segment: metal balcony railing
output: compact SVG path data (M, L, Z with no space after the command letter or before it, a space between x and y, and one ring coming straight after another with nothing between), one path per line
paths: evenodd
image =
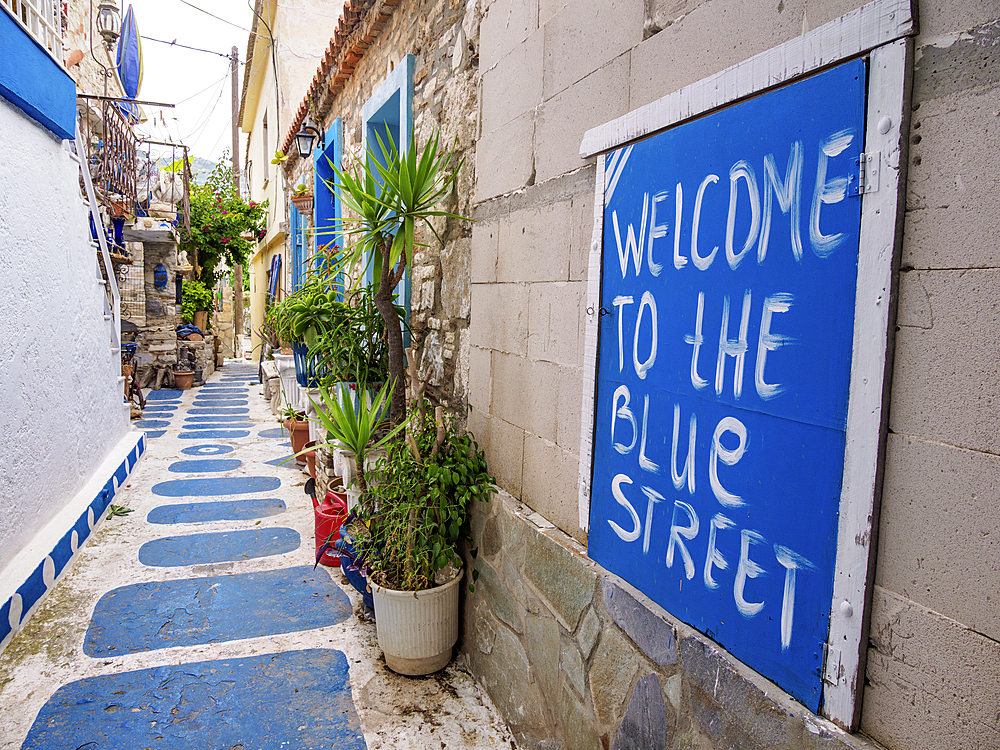
M90 173L100 202L107 207L112 217L135 212L137 197L136 189L137 151L138 141L115 101L100 100L100 118L85 118L83 136Z
M61 18L58 0L0 0L0 6L16 19L24 29L40 43L52 56L58 63L63 64L63 47L61 33Z

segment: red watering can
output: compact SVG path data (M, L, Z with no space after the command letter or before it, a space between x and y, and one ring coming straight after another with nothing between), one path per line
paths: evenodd
M328 492L321 502L312 497L314 507L316 552L318 556L320 548L329 540L331 544L318 561L323 565L340 567L340 553L333 548L332 542L340 537L340 530L341 526L348 515L347 499L345 494Z

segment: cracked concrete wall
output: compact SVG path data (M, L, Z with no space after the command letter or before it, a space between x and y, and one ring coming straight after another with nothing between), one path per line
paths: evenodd
M862 734L891 749L1000 748L1000 606L996 589L1000 519L1000 414L995 403L1000 384L997 223L1000 102L1000 4L965 1L946 4L915 3L916 35L908 173L888 436L861 735L838 742L863 743ZM854 10L861 0L757 0L739 5L721 0L641 0L611 4L591 0L482 0L481 93L471 265L469 420L504 491L584 546L587 538L577 524L576 478L583 379L583 308L593 207L594 161L577 157L583 132ZM523 582L532 548L522 536L558 534L525 521L518 553L486 558L484 593L469 599L466 649L526 747L546 747L545 732L555 726L559 745L569 747L650 746L618 737L618 728L660 709L644 679L655 671L666 699L667 747L810 747L820 742L809 732L770 737L742 734L727 723L739 712L699 683L693 645L678 671L654 669L644 649L635 650L637 664L599 670L595 653L566 647L581 625L561 621L554 608ZM637 649L594 599L601 641ZM518 685L500 673L525 663L531 673Z

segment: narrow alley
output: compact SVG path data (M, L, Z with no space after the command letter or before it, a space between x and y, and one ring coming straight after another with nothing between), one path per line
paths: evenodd
M378 647L373 621L359 612L360 598L338 568L314 567L313 511L303 488L307 475L288 460L291 445L261 396L255 368L232 360L199 389L152 391L141 421L134 423L145 431L146 452L73 564L8 648L0 665L0 746L3 750L71 748L492 748L512 746L506 727L458 658L445 670L425 678L402 677L387 669Z

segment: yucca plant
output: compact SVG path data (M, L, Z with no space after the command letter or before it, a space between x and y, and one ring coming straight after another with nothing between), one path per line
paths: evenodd
M343 447L355 454L358 474L358 488L362 494L362 502L366 501L368 486L365 475L365 459L368 452L382 447L406 427L407 421L402 421L373 443L380 425L385 408L391 397L392 387L390 383L385 383L374 397L370 397L365 384L358 384L358 406L356 410L349 388L335 385L340 391L335 397L328 386L321 385L319 389L323 407L314 401L315 419L338 444L329 442L320 444L314 447Z
M456 150L439 151L439 135L435 133L420 150L414 138L405 149L398 151L390 136L386 142L376 135L381 159L370 148L365 158L351 171L334 168L343 203L353 215L339 220L344 230L354 236L346 250L349 263L363 265L372 263L375 304L386 326L388 355L389 382L395 385L391 397L390 418L395 426L405 418L406 402L404 383L405 365L401 322L393 302L393 291L403 277L407 267L412 267L414 249L419 243L416 238L417 224L424 223L440 242L442 240L431 223L433 217L466 218L436 208L452 190L464 158L449 171Z

